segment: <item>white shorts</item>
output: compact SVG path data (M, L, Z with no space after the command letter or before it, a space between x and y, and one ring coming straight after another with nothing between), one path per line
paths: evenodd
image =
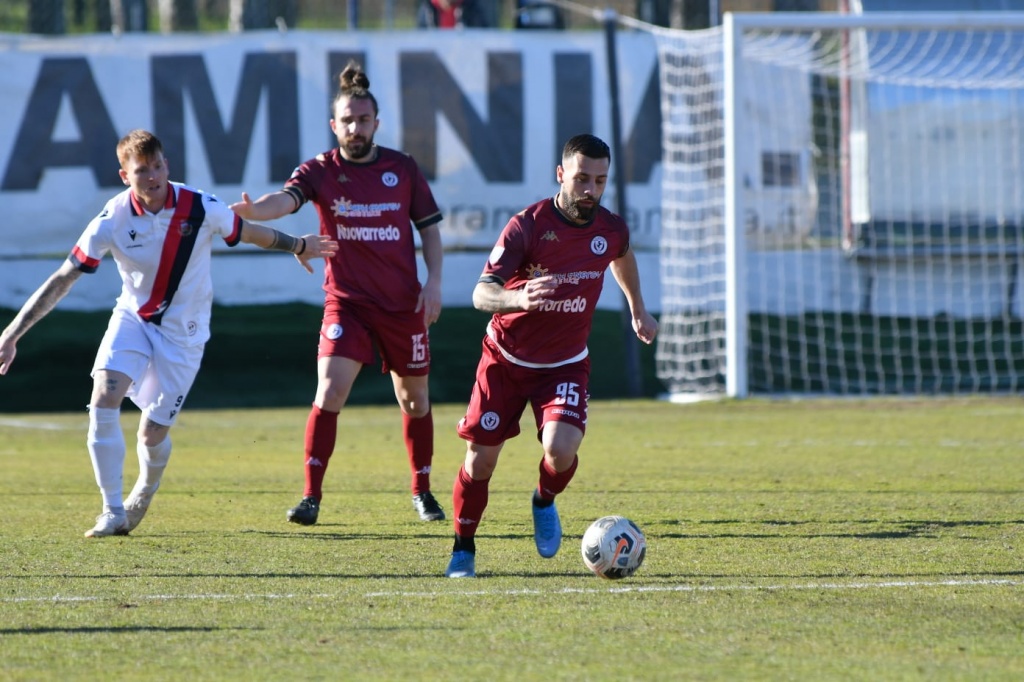
M131 312L115 308L99 347L91 373L94 377L97 370L113 370L127 375L133 382L127 394L142 411L145 418L164 426L173 425L193 384L202 360L204 345L188 346L177 345L162 335L154 325L144 322Z

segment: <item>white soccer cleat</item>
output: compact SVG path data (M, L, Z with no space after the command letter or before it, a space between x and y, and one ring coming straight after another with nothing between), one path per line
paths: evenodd
M91 529L85 532L84 536L89 538L98 537L105 537L119 535L127 535L130 529L126 515L120 515L107 511L96 517L96 525Z
M126 529L130 531L135 529L143 519L147 512L155 492L142 492L133 490L124 503L127 520Z

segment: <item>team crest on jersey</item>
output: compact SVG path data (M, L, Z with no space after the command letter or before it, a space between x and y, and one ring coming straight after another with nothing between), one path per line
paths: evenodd
M527 276L531 279L535 279L547 275L549 271L547 268L545 268L538 264L530 264L527 269Z
M191 235L194 231L194 227L188 220L184 220L179 223L178 228L179 232L182 237L187 237Z
M593 253L597 255L603 255L607 251L608 245L607 241L604 237L599 235L593 238L590 246Z
M480 423L482 428L488 431L492 431L496 429L500 422L500 418L494 411L488 411L481 416Z
M388 171L382 174L381 179L383 184L388 187L395 187L398 183L398 176L393 172Z

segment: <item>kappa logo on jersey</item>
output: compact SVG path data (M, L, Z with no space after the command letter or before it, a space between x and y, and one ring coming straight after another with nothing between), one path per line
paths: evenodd
M342 184L349 182L349 178L343 173L341 173L337 178L337 182L341 183Z
M494 411L488 411L481 416L480 423L482 428L488 431L493 431L500 425L500 418Z
M607 240L602 236L598 235L593 238L590 245L592 252L596 255L602 255L607 251L608 245Z
M343 334L343 328L340 324L334 323L329 325L325 331L325 335L328 339L333 340L340 338Z
M383 184L387 187L394 187L398 185L399 180L397 175L393 172L388 171L382 174L381 179Z
M554 231L548 230L541 238L542 240L549 241L560 241Z

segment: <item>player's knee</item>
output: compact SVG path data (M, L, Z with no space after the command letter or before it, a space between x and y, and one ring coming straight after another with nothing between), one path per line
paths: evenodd
M424 399L403 399L399 398L399 404L403 412L414 419L426 416L430 410L430 405L428 400Z
M483 480L491 477L496 467L501 447L484 447L469 442L464 464L465 472L474 480Z
M339 412L344 406L347 400L349 393L348 388L340 388L336 385L332 383L321 384L318 388L315 404L322 409L334 412Z
M545 451L544 456L549 466L557 472L562 472L567 470L572 467L573 463L576 459L577 453L576 448L560 447L557 445L551 445Z

